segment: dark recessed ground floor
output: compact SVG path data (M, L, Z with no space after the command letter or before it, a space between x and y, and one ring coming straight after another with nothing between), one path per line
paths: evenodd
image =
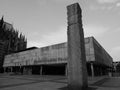
M4 72L13 72L17 74L32 74L36 75L34 74L39 75L67 75L68 70L67 67L67 63L63 63L61 64L50 64L36 65L21 66L14 66L4 67ZM108 75L110 71L111 68L101 64L97 64L93 62L87 62L87 64L86 64L88 76L97 76Z

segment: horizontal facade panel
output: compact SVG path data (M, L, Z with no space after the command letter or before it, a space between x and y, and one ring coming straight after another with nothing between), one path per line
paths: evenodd
M9 66L13 65L14 66L27 65L31 65L46 64L64 63L67 63L67 57L68 59L67 52L67 43L61 43L59 44L53 45L41 48L30 50L25 51L13 54L12 54L5 56L4 66ZM95 51L93 50L95 50L93 44L93 40L90 36L90 38L86 38L85 41L85 45L86 57L86 61L96 61Z

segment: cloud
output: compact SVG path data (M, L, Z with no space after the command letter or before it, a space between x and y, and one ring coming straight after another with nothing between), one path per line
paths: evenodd
M47 41L45 42L48 42L48 44L58 43L67 41L67 26L61 26L63 27L59 27L58 30L54 31L56 32L47 33L47 34L43 36L43 39Z
M37 0L38 3L51 3L52 2L60 4L62 3L66 4L64 3L72 3L79 2L79 0Z
M45 46L45 43L37 41L28 40L27 47L27 48L31 47L35 47L33 46L37 47L41 47Z
M119 52L120 50L120 46L118 46L111 49L113 50L111 51L115 52Z
M115 46L117 47L113 47L110 52L111 52L112 57L113 55L114 61L120 61L120 54L119 56L120 50L120 46Z
M67 40L67 26L62 26L58 28L59 29L54 32L49 32L41 36L42 40L41 38L40 41L32 40L28 40L28 47L37 46L38 47L42 47L51 45L63 42L66 42Z
M113 9L113 6L95 6L91 5L90 8L90 10L109 10Z
M42 47L51 45L59 43L66 42L67 40L67 26L62 26L60 27L55 31L50 32L43 34L39 37L40 36L37 37L36 33L33 33L33 36L35 34L37 38L42 38L38 40L34 40L32 39L28 40L28 47L37 46L38 47ZM94 25L90 24L92 25L87 25L83 27L84 29L85 37L92 36L96 37L100 37L109 30L107 27L96 25Z
M109 28L97 25L87 25L83 27L85 28L84 29L85 37L91 36L98 37L102 36L103 34L109 30Z
M119 7L120 7L120 3L117 3L116 6Z
M102 4L105 3L115 3L119 0L97 0L98 2Z
M116 34L116 33L120 33L120 27L116 28L112 28L110 32ZM113 29L114 29L114 30L113 31Z
M60 3L69 3L78 2L80 0L50 0L52 1Z

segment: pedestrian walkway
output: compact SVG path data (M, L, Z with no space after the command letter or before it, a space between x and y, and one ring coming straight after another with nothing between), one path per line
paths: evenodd
M67 78L64 76L48 76L32 75L12 75L4 74L0 74L0 90L68 90L67 87ZM87 90L120 90L120 78L118 77L112 77L110 78L106 76L102 77L89 77L88 80L89 86Z

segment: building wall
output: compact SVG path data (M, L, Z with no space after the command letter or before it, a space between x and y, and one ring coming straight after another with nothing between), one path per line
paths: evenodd
M63 63L67 63L67 43L61 43L59 44L53 45L37 49L25 51L21 52L8 55L5 56L4 67L11 66L16 66L29 65L33 65L48 64L54 64ZM100 61L98 61L102 59L97 59L95 55L98 55L94 53L96 53L96 51L95 51L97 46L95 47L94 47L97 44L94 44L94 46L93 47L93 39L92 37L88 37L90 38L85 38L85 44L86 54L86 58L87 62L96 61L101 62L105 64L107 63L105 62L110 62L111 64L110 60L107 60L112 58L108 58L106 59L107 56L106 57L105 55L108 55L105 53L106 54L103 56L105 57L104 61L105 60L104 62ZM103 57L102 55L104 54L103 52L103 54L99 56L99 57Z
M85 38L85 47L86 55L86 59L88 62L93 61L95 61L95 56L94 52L93 41L92 37L87 37L89 38Z
M113 58L112 60L112 58L105 50L94 38L92 38L93 42L94 51L95 55L94 53L95 57L95 61L98 63L106 65L112 67Z
M67 44L65 43L61 43L63 44L59 44L50 46L37 49L25 51L13 54L12 54L5 56L4 66L14 66L27 65L31 65L46 64L61 63L65 63L68 61L66 60L67 54Z

